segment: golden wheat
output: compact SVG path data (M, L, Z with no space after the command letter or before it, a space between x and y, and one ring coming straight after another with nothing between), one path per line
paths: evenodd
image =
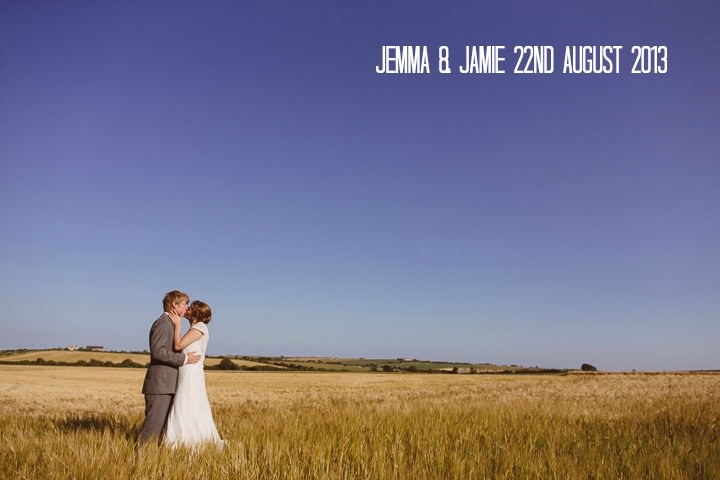
M142 369L12 366L0 367L0 472L15 478L136 478L347 479L618 478L720 478L720 374L637 374L537 376L247 372L206 372L209 395L219 430L229 445L222 451L209 450L194 454L154 447L136 448L135 439L143 416Z

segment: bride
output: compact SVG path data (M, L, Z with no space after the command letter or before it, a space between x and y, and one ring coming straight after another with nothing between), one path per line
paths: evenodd
M200 361L194 364L187 364L179 368L178 382L172 408L167 421L165 443L172 446L185 446L196 447L207 443L222 446L224 442L220 437L214 422L206 390L203 365L209 337L208 324L211 319L211 308L202 301L192 301L185 316L190 322L190 328L181 338L181 317L173 318L174 328L174 349L178 351L182 350L186 352L195 351L201 356Z

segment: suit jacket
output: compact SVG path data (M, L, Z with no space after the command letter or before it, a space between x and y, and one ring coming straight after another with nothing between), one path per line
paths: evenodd
M174 327L168 315L164 313L153 324L150 330L149 337L151 360L145 378L142 391L143 394L175 394L178 375L178 368L185 363L185 354L180 352L173 352Z

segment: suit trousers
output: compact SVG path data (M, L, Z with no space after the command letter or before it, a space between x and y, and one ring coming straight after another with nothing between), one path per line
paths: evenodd
M152 441L159 441L165 428L173 400L174 394L145 394L145 419L140 436L140 442L145 443Z

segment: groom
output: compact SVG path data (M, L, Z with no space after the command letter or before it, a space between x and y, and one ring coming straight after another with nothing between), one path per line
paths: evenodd
M189 298L186 293L175 290L166 294L163 300L164 313L154 322L150 330L149 339L151 360L144 381L142 392L145 396L145 418L140 437L140 442L158 441L162 435L172 404L176 388L179 367L185 364L192 364L198 362L200 357L195 351L186 354L173 351L174 326L171 319L182 317L187 311Z

